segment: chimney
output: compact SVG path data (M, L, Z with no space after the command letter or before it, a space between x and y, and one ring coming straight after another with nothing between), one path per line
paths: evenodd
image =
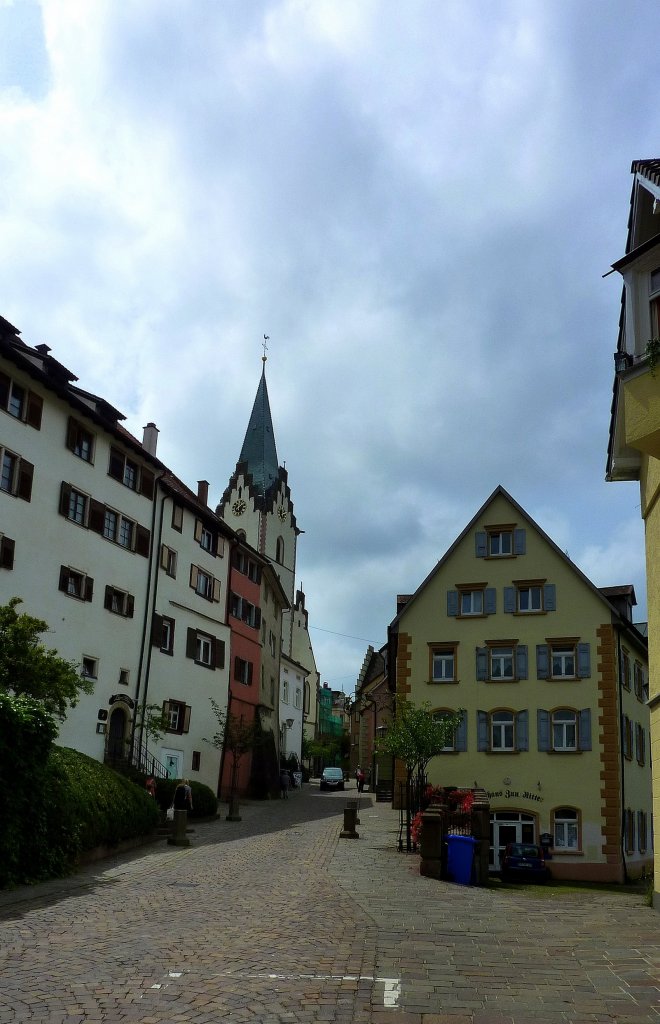
M149 422L143 429L143 439L142 446L148 453L155 456L156 454L159 431L154 422Z
M199 480L198 485L197 496L199 501L203 503L204 505L208 505L208 496L209 482L205 480Z

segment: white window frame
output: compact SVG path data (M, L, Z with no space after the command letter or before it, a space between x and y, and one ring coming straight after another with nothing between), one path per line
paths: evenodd
M213 577L204 570L198 568L196 585L195 586L195 591L198 595L208 599L212 599L213 593Z
M28 394L28 390L24 386L17 384L12 378L10 388L7 406L7 411L10 415L19 420L23 420L27 402ZM18 392L18 405L16 405L16 398Z
M469 590L459 590L458 594L459 606L459 617L480 616L484 616L484 589L480 588Z
M118 544L128 550L133 550L135 538L135 523L121 514L117 535L117 540Z
M118 537L118 532L120 515L115 510L105 507L104 512L103 537L111 541L116 542Z
M569 851L578 851L580 847L579 814L574 808L560 807L553 814L553 846L556 850Z
M83 678L98 679L98 658L92 657L94 656L83 655L81 665L81 675Z
M561 708L552 712L551 721L552 749L559 752L572 752L579 750L579 718L577 712L568 708ZM570 743L570 732L571 728L574 740Z
M499 752L515 752L516 748L515 742L516 738L515 734L516 728L515 713L507 711L494 711L489 716L490 740L490 749ZM510 733L510 743L507 742ZM498 738L496 743L496 734Z
M431 650L431 674L432 682L439 683L453 682L456 678L456 652L454 647L440 647ZM440 667L442 671L438 671Z
M167 616L162 616L162 631L160 647L160 651L167 653L173 653L173 647L174 619Z
M489 664L489 679L496 681L514 681L516 677L515 673L516 669L515 661L516 655L514 646L493 646L488 648ZM510 673L495 671L496 665L500 667L506 666L506 660L510 661L511 667Z
M2 453L2 459L0 465L0 489L9 494L14 494L15 492L17 473L20 460L19 456L7 449L0 449Z
M568 644L550 643L549 658L550 656L550 678L554 680L561 679L572 679L576 678L577 666L577 650L575 644ZM555 673L555 659L558 659L561 666L561 671ZM568 665L572 671L566 671Z
M513 554L513 529L501 529L497 530L487 531L487 549L489 557L511 557Z
M197 633L195 644L195 662L202 665L211 666L213 662L213 644L210 637L199 633Z
M543 585L531 584L516 587L517 612L521 614L534 614L544 611L543 598Z

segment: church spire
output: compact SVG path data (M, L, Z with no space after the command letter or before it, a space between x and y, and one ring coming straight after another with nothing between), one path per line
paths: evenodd
M262 497L278 479L278 461L265 374L266 354L265 336L262 373L240 456L239 462L247 464L247 472L251 475L255 491Z

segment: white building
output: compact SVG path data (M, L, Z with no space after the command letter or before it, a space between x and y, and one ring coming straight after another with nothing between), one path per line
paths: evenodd
M22 342L15 327L0 317L0 603L20 596L23 610L50 623L49 645L94 680L94 693L84 696L62 725L58 741L100 760L114 760L147 743L139 710L154 705L166 713L168 732L148 751L174 776L186 775L217 789L220 752L204 741L218 731L209 698L227 706L229 633L227 622L228 547L235 534L207 505L207 486L203 481L196 495L181 483L156 457L157 429L149 423L142 444L121 426L122 415L106 401L75 386L76 377L41 345L33 349Z

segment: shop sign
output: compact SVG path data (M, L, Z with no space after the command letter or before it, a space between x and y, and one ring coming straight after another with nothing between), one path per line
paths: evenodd
M498 799L519 799L526 800L538 803L543 802L544 798L536 793L526 790L520 791L506 788L498 791L486 791L489 800Z

